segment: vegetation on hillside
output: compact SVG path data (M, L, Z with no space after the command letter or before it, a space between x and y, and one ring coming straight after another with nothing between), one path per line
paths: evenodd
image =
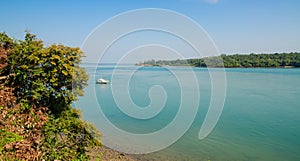
M77 99L77 97L83 95L83 89L87 84L88 76L84 68L80 68L81 59L84 55L82 51L78 48L74 48L62 45L56 45L44 46L43 42L34 35L26 31L25 40L14 40L4 33L0 33L0 160L87 160L86 151L95 146L101 145L100 138L100 133L90 124L80 119L80 112L71 107L71 103Z
M201 58L197 59L175 60L166 61L168 60L159 60L157 61L153 60L149 60L142 63L136 65L155 66L161 66L165 65L176 66L186 66L205 67L209 66L210 67L215 67L236 68L240 68L238 67L244 68L261 67L266 68L271 67L269 68L282 67L300 67L300 53L294 52L290 52L292 53L285 53L263 54L256 54L242 55L238 54L232 55L226 55L224 54L220 56Z

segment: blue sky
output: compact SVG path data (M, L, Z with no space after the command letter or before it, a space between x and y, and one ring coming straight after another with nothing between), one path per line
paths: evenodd
M19 39L23 37L25 29L29 29L33 33L37 34L39 38L43 39L46 44L55 43L62 43L71 46L80 46L88 34L96 27L111 17L126 11L143 8L162 8L176 11L191 18L201 25L208 33L215 43L221 53L231 54L238 53L285 52L296 51L300 51L300 1L296 0L150 0L129 0L125 2L124 0L99 1L82 1L60 0L43 1L31 0L2 0L0 8L0 32L6 32L11 36Z

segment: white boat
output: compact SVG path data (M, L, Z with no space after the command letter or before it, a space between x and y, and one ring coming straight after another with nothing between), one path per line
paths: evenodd
M98 84L105 84L109 83L109 81L102 78L100 78L95 82Z

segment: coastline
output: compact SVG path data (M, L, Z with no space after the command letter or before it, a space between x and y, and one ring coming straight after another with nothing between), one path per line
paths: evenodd
M276 67L208 67L211 68L227 68L225 69L229 68L227 69L236 68L243 68L247 69L245 68L254 69L278 69L282 68L283 69L300 68L300 67L294 66L280 66ZM197 67L199 66L185 65L151 65L148 64L144 65L136 65L134 66L150 67L186 67L201 68L208 68L206 67L201 67L203 66Z
M134 155L122 153L122 152L117 151L105 146L100 147L96 148L90 150L90 151L86 154L90 156L90 160L93 161L98 161L100 159L102 161L133 161L137 161L138 159L134 157Z

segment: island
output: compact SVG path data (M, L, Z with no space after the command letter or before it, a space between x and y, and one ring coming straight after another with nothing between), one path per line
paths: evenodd
M289 53L282 53L264 54L266 53L258 54L253 53L249 54L239 54L229 55L223 54L219 56L208 57L200 58L185 59L169 60L149 60L135 64L138 66L182 66L205 67L214 67L237 68L287 68L300 67L300 52L291 52Z

